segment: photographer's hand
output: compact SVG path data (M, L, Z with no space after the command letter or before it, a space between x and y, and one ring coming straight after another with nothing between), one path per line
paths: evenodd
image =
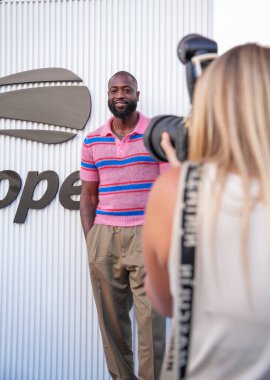
M170 136L168 132L163 132L162 135L162 139L160 144L166 155L168 161L172 166L173 167L180 167L181 165L181 163L178 159L176 153L176 151L172 145L170 140Z

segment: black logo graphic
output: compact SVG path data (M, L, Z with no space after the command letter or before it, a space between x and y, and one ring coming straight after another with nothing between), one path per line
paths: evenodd
M6 92L0 94L0 118L11 119L34 122L79 130L84 128L90 116L91 110L91 99L89 91L86 86L64 85L48 85L50 86L37 87ZM69 70L60 68L45 68L22 72L0 78L0 86L4 86L16 84L50 82L83 82L78 76ZM43 129L0 129L0 134L16 137L49 144L58 144L69 140L76 136L76 133Z

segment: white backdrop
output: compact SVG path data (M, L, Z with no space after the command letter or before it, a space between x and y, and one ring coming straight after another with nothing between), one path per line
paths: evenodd
M102 124L108 117L106 94L107 79L115 72L122 69L130 71L137 77L141 93L139 109L150 116L164 113L185 114L189 109L184 70L176 56L176 46L182 36L193 31L212 37L212 0L1 0L0 5L0 77L26 70L48 67L60 67L70 69L83 79L83 85L88 86L92 99L92 113L86 128L66 144L48 145L0 135L0 170L14 170L20 175L23 187L29 171L53 170L58 174L61 184L69 174L79 169L81 144L86 133ZM10 206L0 210L0 380L104 380L109 378L107 373L88 273L86 252L78 211L65 210L60 204L58 194L49 206L41 210L30 210L24 224L14 224L13 220L22 192ZM41 128L37 123L0 119L0 129L13 128ZM13 86L0 87L0 93L21 88L28 88L32 85ZM8 189L6 181L0 181L0 199L3 199ZM38 199L45 190L41 185L33 196Z
M214 0L213 17L213 36L219 44L219 52L221 53L236 45L251 42L256 42L270 46L270 30L269 25L270 3L268 0L225 0Z

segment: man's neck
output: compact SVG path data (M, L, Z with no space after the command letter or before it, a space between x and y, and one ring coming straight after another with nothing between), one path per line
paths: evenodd
M125 132L126 131L135 128L135 127L138 122L139 118L139 114L136 112L135 112L123 119L117 118L116 117L113 119L113 123L114 127L121 131Z

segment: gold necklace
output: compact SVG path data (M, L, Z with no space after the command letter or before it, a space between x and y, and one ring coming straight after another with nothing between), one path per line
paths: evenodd
M120 136L124 137L134 130L136 126L135 126L129 130L124 134L120 133L114 125L114 123L112 123L112 128L116 134L118 134Z

